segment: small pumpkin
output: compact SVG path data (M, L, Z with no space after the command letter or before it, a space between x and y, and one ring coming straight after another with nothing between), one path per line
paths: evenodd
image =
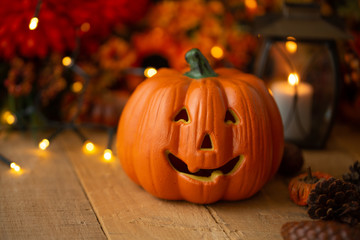
M282 122L276 104L262 81L253 75L242 73L234 69L219 69L214 73L205 57L195 48L186 53L186 59L192 69L184 75L172 69L160 69L156 75L146 80L137 87L124 108L119 122L117 136L117 150L120 161L124 170L131 179L152 194L160 198L172 200L185 200L196 203L210 203L220 200L236 200L248 198L258 192L276 172L281 161L284 143Z
M318 182L324 180L326 180L332 177L332 176L326 173L321 172L317 171L315 172L311 172L311 167L307 167L307 172L299 175L291 179L290 184L289 182L288 188L291 200L298 205L303 206L307 205L307 200L310 193L315 187Z

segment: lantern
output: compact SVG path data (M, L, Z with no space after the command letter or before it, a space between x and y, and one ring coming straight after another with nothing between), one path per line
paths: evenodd
M297 3L285 3L282 16L266 16L256 19L255 33L264 41L258 57L254 73L260 78L264 80L278 105L283 123L285 140L306 148L322 148L325 144L331 129L335 114L339 90L339 68L336 44L336 40L348 38L346 33L323 19L320 14L320 7L314 3L301 4Z

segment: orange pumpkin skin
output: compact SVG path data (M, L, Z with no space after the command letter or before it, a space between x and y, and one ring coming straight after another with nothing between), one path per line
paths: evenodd
M218 76L195 79L185 76L178 72L170 69L160 69L155 76L146 80L137 87L124 108L119 122L117 136L117 150L120 161L124 170L131 179L153 195L163 199L176 200L185 200L196 203L211 203L220 200L238 200L248 198L258 192L269 179L276 173L281 160L283 149L283 128L279 112L273 99L268 92L262 81L252 75L242 73L233 69L217 69ZM205 169L215 169L219 168L238 156L242 156L242 160L231 172L224 174L218 170L210 177L197 178L192 176L199 170L211 172ZM175 156L187 165L188 173L184 174L169 162L170 156ZM186 108L188 119L176 121L176 116L182 108ZM234 113L236 122L224 122L228 109ZM206 134L211 137L211 148L201 148Z
M303 180L308 176L308 173L303 173L291 179L291 180L288 186L288 190L290 195L290 199L295 203L298 205L303 206L307 205L307 200L310 193L315 187L318 182L314 183L307 183ZM312 172L312 176L318 179L319 181L323 179L326 180L332 177L332 176L326 173L318 172Z

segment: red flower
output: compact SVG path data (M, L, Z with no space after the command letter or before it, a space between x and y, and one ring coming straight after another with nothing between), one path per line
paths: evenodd
M2 0L2 6L0 10L0 57L11 58L17 55L25 57L38 57L43 58L51 51L61 53L74 50L77 36L81 36L82 47L87 51L94 51L99 43L110 31L110 27L121 20L129 22L139 18L140 13L145 12L148 0L142 0L140 5L136 1L124 0L121 1L117 0L93 1L80 0L76 1L70 0L43 0L40 7L38 27L34 30L29 30L30 20L34 15L38 0L24 0L18 1L6 0Z

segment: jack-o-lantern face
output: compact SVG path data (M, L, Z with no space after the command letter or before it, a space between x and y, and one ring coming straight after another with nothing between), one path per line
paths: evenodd
M275 103L262 82L254 76L229 69L219 69L215 72L208 73L202 69L199 76L192 76L191 71L184 75L169 69L160 69L157 75L143 82L135 91L127 103L120 119L117 137L117 145L118 155L124 170L130 178L152 194L160 198L169 199L183 199L198 203L211 203L221 199L228 200L237 200L247 198L256 193L275 173L280 163L283 146L283 136L281 119ZM203 57L196 50L192 50L196 58Z

